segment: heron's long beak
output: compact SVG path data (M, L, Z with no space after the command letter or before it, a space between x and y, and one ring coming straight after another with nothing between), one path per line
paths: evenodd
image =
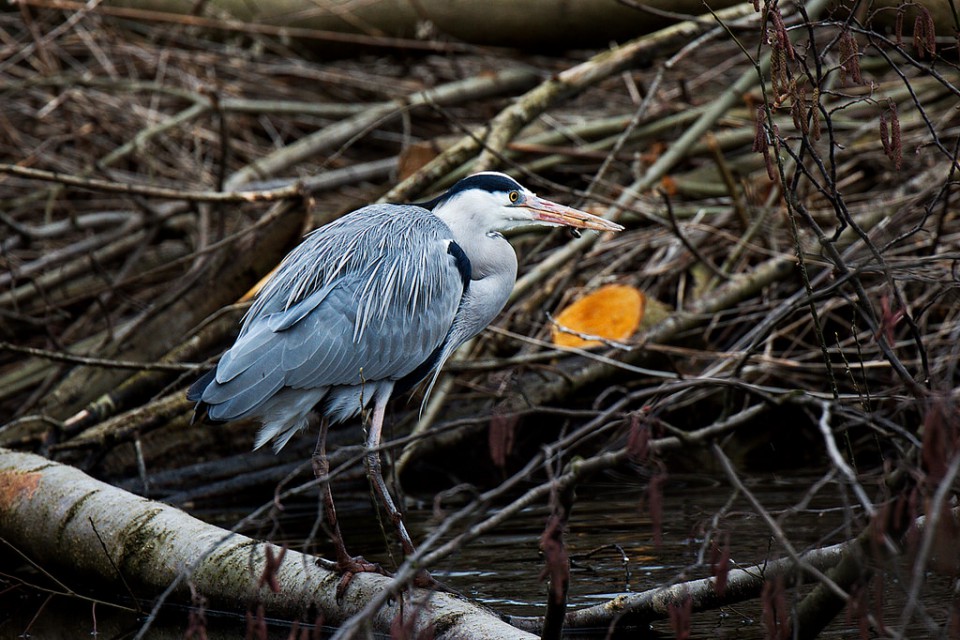
M597 216L541 198L534 196L528 195L521 206L531 211L535 221L543 223L578 228L591 229L601 231L621 231L625 227Z

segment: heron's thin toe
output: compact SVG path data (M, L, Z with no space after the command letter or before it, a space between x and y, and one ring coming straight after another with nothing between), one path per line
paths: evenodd
M376 573L386 576L390 576L379 564L367 561L362 556L357 556L337 561L334 565L333 570L340 574L340 579L335 594L337 602L341 601L354 576L359 573ZM317 559L319 564L322 559Z

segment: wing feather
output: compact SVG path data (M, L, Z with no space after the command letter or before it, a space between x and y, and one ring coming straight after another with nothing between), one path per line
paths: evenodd
M208 413L214 420L230 420L243 416L263 403L265 398L270 398L283 387L283 376L278 364L274 363L269 353L255 364L232 379L226 384L217 383L209 385L204 393L203 401L209 405Z
M334 285L330 283L314 292L298 303L282 311L273 313L268 315L268 325L271 331L278 332L283 331L288 329L297 323L320 304L333 289Z
M216 369L215 382L222 385L234 379L241 373L253 366L274 347L274 335L265 324L258 324L239 337L236 343L222 357Z
M316 390L405 377L431 358L446 338L456 316L464 288L461 252L451 252L452 233L440 219L421 207L378 205L361 209L309 235L302 244L289 255L248 312L237 343L221 358L215 378L202 393L213 419L227 419L257 414L257 409L277 411L268 401L282 389Z

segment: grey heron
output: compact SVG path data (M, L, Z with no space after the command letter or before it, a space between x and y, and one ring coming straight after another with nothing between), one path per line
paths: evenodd
M483 330L503 308L515 284L518 266L516 252L500 232L523 226L542 225L612 231L623 229L617 223L540 198L504 173L482 172L465 178L430 202L407 205L377 204L366 206L310 233L283 261L245 316L238 338L215 366L191 386L186 397L197 403L194 416L214 423L253 417L263 423L255 442L256 449L271 441L277 451L307 425L309 413L317 407L325 417L318 446L321 450L328 423L345 421L373 404L367 440L366 470L377 496L395 524L406 555L414 549L382 477L378 449L387 402L393 393L408 390L432 374L429 391L444 363L457 348ZM327 484L328 515L338 549L337 567L346 572L364 569L345 553Z

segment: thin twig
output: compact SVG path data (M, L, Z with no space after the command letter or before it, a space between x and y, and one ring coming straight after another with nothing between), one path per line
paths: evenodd
M106 368L142 370L147 371L195 372L208 365L202 363L166 363L158 362L148 363L74 355L69 353L15 345L5 341L0 341L0 351L8 351L59 362Z

